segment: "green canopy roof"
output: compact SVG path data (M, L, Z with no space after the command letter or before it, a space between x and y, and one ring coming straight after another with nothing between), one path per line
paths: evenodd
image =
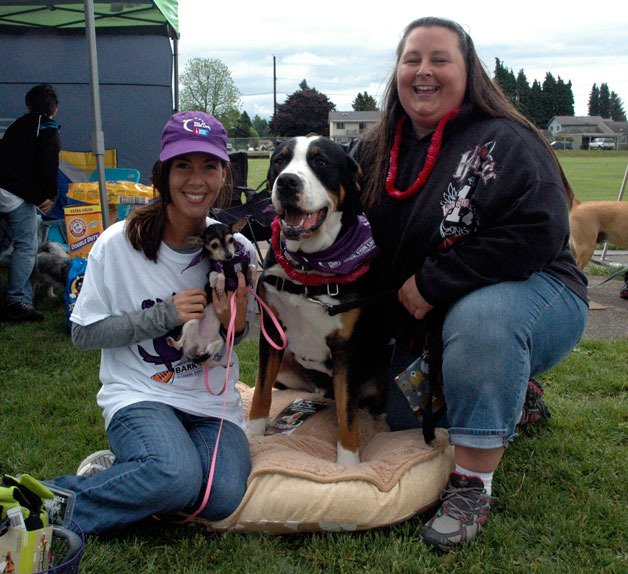
M169 36L179 38L178 10L178 0L139 0L113 1L93 0L95 27L100 28L145 27L164 27ZM0 27L40 27L62 29L85 29L84 3L76 0L0 0Z

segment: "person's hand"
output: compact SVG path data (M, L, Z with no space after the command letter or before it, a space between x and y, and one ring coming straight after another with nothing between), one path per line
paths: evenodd
M194 288L181 291L175 294L172 300L175 306L179 318L182 324L193 319L202 319L204 315L207 302L207 297L204 289L200 289Z
M236 308L235 331L236 334L240 333L245 329L246 325L247 297L246 282L243 274L240 272L237 273L238 285L235 292L236 302ZM226 291L221 294L215 288L212 293L212 300L216 314L222 325L227 331L231 316L230 307L230 300L232 292Z
M415 319L419 320L423 319L428 312L433 308L421 295L416 286L415 277L413 275L407 279L398 292L398 299L406 309Z
M52 209L52 208L54 204L50 199L46 199L45 201L38 205L39 210L45 213Z

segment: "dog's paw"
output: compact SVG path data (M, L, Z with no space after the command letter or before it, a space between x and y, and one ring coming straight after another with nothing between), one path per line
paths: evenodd
M224 274L218 274L215 281L215 288L219 295L223 296L225 292L225 289L226 279Z
M226 279L224 274L216 271L212 271L209 275L208 281L212 289L216 290L219 295L224 295L225 289Z
M166 339L166 341L169 346L179 350L183 347L182 338L181 336L181 338L177 340L172 337L168 336Z
M358 465L360 462L359 452L353 452L346 449L338 442L337 445L337 457L336 464L346 467L350 467Z
M215 355L219 352L222 347L224 343L222 337L208 343L205 348L205 352L203 354L211 359Z
M247 423L246 433L248 437L262 436L265 434L268 424L268 418L258 418L260 419L248 420Z

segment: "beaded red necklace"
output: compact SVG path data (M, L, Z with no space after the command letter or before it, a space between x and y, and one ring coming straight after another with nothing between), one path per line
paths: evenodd
M396 199L402 200L413 196L424 186L436 163L441 148L443 133L446 124L459 113L460 108L455 108L445 115L439 122L433 135L429 146L425 163L413 184L406 191L401 191L395 188L395 183L398 171L398 162L402 136L402 128L408 116L402 116L399 121L396 127L394 142L390 152L389 169L385 184L388 195Z
M276 259L291 280L296 281L308 286L319 286L334 283L343 284L352 282L356 280L367 272L370 266L369 261L353 270L351 273L342 276L334 275L327 276L313 273L304 273L297 271L286 257L282 251L280 243L280 222L277 216L271 224L272 233L271 238L271 245Z

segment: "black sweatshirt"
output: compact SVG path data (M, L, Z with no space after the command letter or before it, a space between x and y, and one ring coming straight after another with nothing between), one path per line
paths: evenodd
M376 267L381 282L380 289L397 289L414 274L419 292L431 304L438 307L447 307L464 295L481 287L505 281L524 280L537 271L543 271L562 282L586 302L587 298L586 278L577 267L568 247L569 226L567 202L558 167L550 153L530 130L509 120L487 117L467 105L445 128L441 150L434 168L425 185L414 197L399 201L388 196L382 183L381 201L376 209L367 214L372 225L374 238L381 251ZM402 191L412 185L424 164L431 137L418 140L407 120L400 154L396 188ZM391 318L410 320L410 316L393 304ZM365 178L369 178L369 166L360 164ZM361 142L355 150L356 160L360 160Z
M58 124L47 116L36 113L28 113L19 118L8 127L0 144L0 187L34 205L39 205L47 199L55 201L58 191L57 183L59 163L60 142Z

